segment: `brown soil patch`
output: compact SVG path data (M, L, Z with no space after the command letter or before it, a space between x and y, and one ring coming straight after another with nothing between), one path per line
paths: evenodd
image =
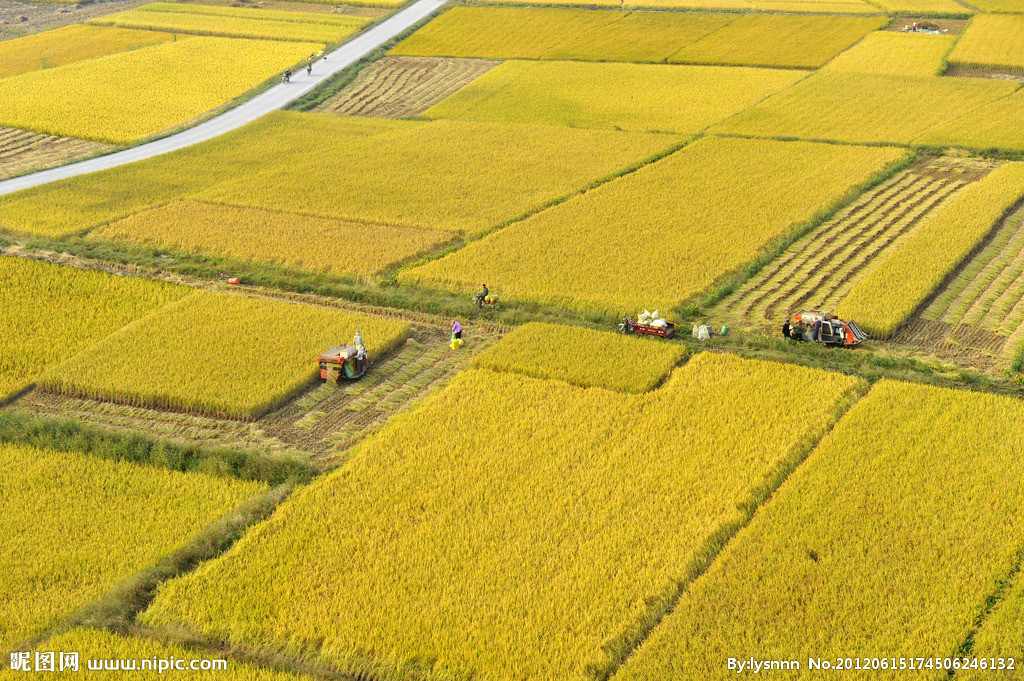
M501 63L497 61L476 59L430 58L385 57L364 68L349 85L315 109L319 112L388 118L412 117L420 114Z
M952 325L940 322L919 319L904 327L888 342L893 346L899 347L910 354L936 358L989 375L998 375L1006 367L1002 357L1007 338L976 327L962 324Z
M975 78L1004 80L1024 83L1024 72L1004 69L987 69L974 67L954 66L950 66L943 75L947 77Z
M3 0L0 4L0 40L11 39L67 25L81 23L94 18L138 7L152 0L102 0L95 2L72 4L50 4L39 2L24 2L17 0Z
M18 129L0 127L0 179L6 178L37 170L63 165L114 148L111 146L96 142L71 138L65 138L30 132Z
M893 32L904 32L904 27L912 27L915 22L919 25L936 26L945 35L959 35L965 30L968 23L968 19L937 19L925 17L896 17L885 30Z

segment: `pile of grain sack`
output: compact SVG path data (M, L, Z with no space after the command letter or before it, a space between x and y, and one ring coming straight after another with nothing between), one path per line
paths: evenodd
M668 324L665 320L660 318L658 309L652 313L645 309L643 312L638 315L638 323L647 326L651 326L659 328L667 328Z

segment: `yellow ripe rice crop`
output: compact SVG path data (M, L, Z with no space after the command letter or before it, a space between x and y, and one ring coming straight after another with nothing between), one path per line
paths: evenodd
M944 59L957 39L953 36L877 31L866 36L861 42L838 56L823 68L822 72L845 72L927 77L939 75L945 67Z
M318 43L314 51L319 52L323 44L338 43L357 32L368 23L369 19L362 17L342 17L330 15L337 23L328 24L323 21L300 23L293 20L273 19L256 15L261 10L243 9L236 15L221 13L195 13L183 11L149 10L131 10L94 19L89 22L96 25L211 36ZM180 5L190 8L198 5ZM317 18L324 15L312 14Z
M945 16L970 16L973 12L954 0L871 0L876 4L885 9L887 12L909 14L916 16L940 15ZM972 6L980 7L985 0L971 3ZM895 18L896 22L905 21L900 18ZM1009 0L1013 3L1017 0Z
M99 598L112 587L181 546L205 526L231 511L241 502L266 489L265 484L184 473L97 458L73 452L57 452L10 444L0 444L0 484L5 500L0 510L0 621L0 649L8 649L54 625L79 608Z
M79 671L20 671L0 670L0 681L42 681L46 679L73 679L85 673L95 681L145 681L158 678L169 670L165 666L161 672L161 663L169 664L171 660L180 661L185 665L210 665L205 669L174 669L173 676L184 681L196 681L214 677L227 681L313 681L314 677L271 669L224 658L218 654L198 653L196 649L136 636L126 637L101 629L76 628L48 639L36 647L40 652L57 651L56 670L60 669L59 652L77 652L79 656ZM122 661L119 670L92 669L87 666L90 661L101 667L110 660ZM211 666L220 663L227 665L222 668Z
M651 12L642 11L625 14L618 20L595 27L580 33L573 32L568 34L566 42L542 55L543 59L559 59L636 62L662 62L679 49L736 20L737 14L709 14L701 13Z
M346 0L345 4L350 6L359 7L394 8L406 4L408 0ZM283 2L292 2L322 4L328 5L337 6L337 0L280 0Z
M1003 597L986 617L973 640L972 656L983 659L1014 658L1018 666L1024 652L1024 627L1020 626L1024 618L1024 573L1018 572ZM957 676L968 681L977 681L981 679L991 679L992 670L972 670L957 672ZM1005 678L1019 678L1008 672L1002 672Z
M665 131L693 134L758 102L805 77L801 72L757 68L556 61L507 61L427 111L425 117L499 122L562 125L577 128L600 128L645 131Z
M403 322L307 305L200 291L127 327L49 371L41 378L41 384L56 392L151 407L244 418L260 416L287 399L319 375L316 359L319 353L331 347L350 343L356 330L362 330L367 352L371 360L396 347L408 335L409 327Z
M856 0L846 1L836 0L811 1L803 0L751 0L756 8L763 12L786 12L832 14L877 14L881 11L877 6Z
M1024 69L1024 16L1003 14L981 14L974 17L963 34L959 39L949 58L951 64L962 66L986 68L1004 68L1020 70Z
M959 146L980 151L994 149L1024 152L1024 89L980 108L974 109L962 115L952 112L953 116L913 141L917 144L936 146Z
M1024 12L1024 7L1016 0L976 0L971 4L985 12L1004 13L1020 13Z
M173 13L240 18L256 20L310 24L322 24L335 27L350 28L356 23L368 23L368 18L348 16L331 13L302 12L298 11L257 9L246 7L211 5L171 2L155 2L135 8L141 12Z
M423 124L413 122L277 111L267 115L244 127L198 145L136 163L52 183L4 197L0 205L0 229L53 237L60 237L125 217L139 211L168 203L214 185L237 173L253 172L280 164L293 164L297 158L315 148L331 153L353 141L409 129Z
M286 209L323 217L473 233L478 234L642 162L681 143L679 136L452 121L435 121L428 124L349 144L335 150L323 145L299 150L290 158L279 160L274 166L240 174L196 196L202 200L274 210Z
M188 294L189 289L144 279L114 276L97 270L84 270L27 259L3 256L0 260L0 402L28 386L48 367L61 362L127 324Z
M392 49L391 55L545 59L562 59L683 62L687 63L816 68L886 22L885 17L834 17L760 14L734 15L688 13L622 12L556 9L455 7Z
M594 30L617 22L627 15L623 12L553 9L513 8L485 8L457 6L446 11L397 45L389 54L404 56L428 56L473 57L502 59L515 58L539 58L574 41L576 36L585 35Z
M374 678L583 678L588 663L601 663L622 635L642 629L678 583L686 581L698 554L742 520L743 508L762 495L767 479L797 462L861 387L860 381L840 374L707 353L694 358L659 389L638 396L483 370L467 370L414 412L398 417L354 453L347 466L297 493L224 555L183 578L164 583L142 623L188 627L213 639L319 655L353 673Z
M673 9L695 9L708 11L721 10L731 11L735 10L750 11L756 10L753 4L744 0L623 0L623 7L630 8Z
M1004 81L966 78L916 77L855 73L829 72L815 75L714 127L715 132L769 137L784 136L855 143L879 143L908 144L932 128L949 120L950 112L967 113L1011 94L1019 84Z
M748 262L773 242L842 201L850 192L908 154L901 149L731 138L705 138L664 159L512 225L443 258L399 274L400 281L431 284L458 290L471 290L483 280L498 294L512 298L621 313L656 307L664 311L708 288L718 279Z
M0 125L61 136L76 137L117 144L125 144L185 122L229 101L321 47L317 44L197 37L89 60L0 80Z
M122 52L168 41L183 39L185 37L153 32L80 25L72 25L16 39L0 42L0 78L63 65L100 56Z
M666 377L687 355L686 347L681 344L658 342L643 338L562 325L542 323L527 323L474 359L474 367L514 373L542 379L561 380L580 387L599 387L622 392L641 393L652 389Z
M856 655L862 658L909 658L923 655L954 656L998 582L1007 577L1024 533L1024 488L1016 483L1024 473L1024 462L1018 454L1024 437L1024 405L1017 399L882 380L838 424L834 430L720 554L711 568L682 595L681 600L615 677L615 681L724 678L727 659L789 660L826 659ZM897 675L868 667L836 672L849 679L878 679ZM770 672L773 678L808 679L825 674L803 667L799 670ZM911 673L918 677L945 678L947 673L940 670Z
M732 65L768 66L812 69L817 68L873 31L888 23L887 17L862 17L762 14L745 15L685 47L669 57L669 62Z
M446 245L456 238L454 234L440 231L341 221L282 212L236 207L185 200L134 215L91 232L88 237L129 241L188 251L231 256L245 260L276 264L300 269L328 271L368 279L402 263Z
M1024 196L1024 163L1007 163L962 191L934 217L913 233L881 263L855 284L838 306L836 313L843 318L851 318L870 333L885 337L891 334L910 317L919 306L978 245L992 229Z

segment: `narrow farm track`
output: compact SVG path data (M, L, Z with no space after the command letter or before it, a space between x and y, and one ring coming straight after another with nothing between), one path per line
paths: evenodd
M109 145L81 139L59 137L12 128L0 127L0 179L14 176L33 170L52 167L111 149Z
M306 94L335 74L350 66L391 39L407 30L442 7L449 0L418 0L384 21L350 40L327 55L327 60L316 62L311 77L299 74L288 84L278 84L237 106L192 128L157 140L107 155L6 180L0 181L0 196L9 193L150 158L207 141L243 126L272 111L280 109Z
M721 316L758 324L777 323L799 308L832 309L856 281L966 185L984 177L996 164L952 159L924 160L889 180L859 199L833 219L796 243L715 309Z
M416 116L470 83L502 62L493 60L441 58L386 57L362 70L353 82L315 109L319 112L372 117L395 118Z

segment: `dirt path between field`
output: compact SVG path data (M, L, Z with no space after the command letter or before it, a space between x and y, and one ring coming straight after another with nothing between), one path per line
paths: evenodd
M411 5L329 53L326 58L315 63L312 75L298 74L290 82L276 85L240 105L194 127L166 137L118 152L68 165L0 181L0 196L9 193L150 158L207 141L243 126L272 111L280 109L306 94L335 74L350 66L391 39L407 30L445 5L449 0L419 0Z

